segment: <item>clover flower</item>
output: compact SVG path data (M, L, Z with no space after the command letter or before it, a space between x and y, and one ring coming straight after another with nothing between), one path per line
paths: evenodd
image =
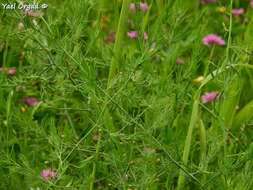
M139 6L141 11L146 12L147 11L149 7L147 3L143 2L140 2Z
M201 97L202 104L203 102L204 104L207 103L211 102L215 100L219 93L216 91L213 91L209 92L205 92Z
M57 176L57 172L53 171L55 170L49 169L44 169L40 172L40 176L46 181L50 180L51 179L56 177Z
M38 105L39 101L37 98L30 96L26 96L22 98L22 102L29 106L33 107L37 105Z

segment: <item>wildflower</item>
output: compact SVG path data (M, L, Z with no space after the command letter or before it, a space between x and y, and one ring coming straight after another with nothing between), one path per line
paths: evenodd
M217 7L216 10L217 12L221 13L225 13L226 11L226 7L222 6L221 7Z
M196 78L193 80L193 82L198 83L202 82L205 78L203 77L205 76L200 76Z
M176 60L176 64L180 65L185 63L185 61L181 58L177 58Z
M203 44L208 46L208 45L212 44L221 45L225 45L225 41L219 36L215 34L209 34L202 39Z
M147 32L144 32L143 34L144 40L148 40L148 36Z
M239 16L243 14L244 13L244 9L242 8L235 8L237 9L232 9L231 13L232 13L233 16Z
M8 68L7 73L9 75L15 75L16 73L16 68L14 67L10 67L12 68Z
M140 5L140 10L144 12L146 12L147 11L149 7L147 3L143 2L140 2L139 7Z
M111 32L105 37L104 41L109 44L112 43L116 42L115 41L115 32Z
M201 3L204 4L215 3L217 1L215 0L201 0Z
M130 3L129 6L129 10L132 12L136 12L136 7L135 3Z
M210 91L212 92L207 92L202 95L201 98L202 103L205 103L203 104L211 102L215 100L219 93L215 91Z
M0 72L2 72L8 75L11 75L12 76L16 74L16 67L11 67L9 68L0 68Z
M38 105L39 101L37 98L29 96L26 96L22 98L22 102L29 106L33 107L37 105Z
M250 1L250 5L253 9L253 0Z
M50 180L51 179L56 177L57 175L57 174L54 170L50 169L44 169L40 172L40 176L46 181Z
M127 31L127 36L132 39L134 39L138 37L138 32L136 31L129 31L128 33Z

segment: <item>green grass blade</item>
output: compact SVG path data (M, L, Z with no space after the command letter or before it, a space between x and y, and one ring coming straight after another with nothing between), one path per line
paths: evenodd
M238 129L241 126L249 121L253 118L253 100L251 101L242 108L236 115L233 122L233 126L234 130Z
M222 119L224 127L228 128L227 129L231 128L233 119L236 112L236 108L238 104L240 99L241 89L243 85L242 83L243 83L242 79L240 75L236 75L232 81L228 84L225 90L224 97L224 99L221 106L220 114L220 118Z
M119 68L119 64L120 58L122 54L122 44L124 37L125 30L127 21L128 10L129 0L123 0L122 7L119 20L118 25L116 36L116 38L113 51L114 54L111 62L108 79L107 88L110 88L112 81L116 74Z
M193 130L198 120L199 104L199 102L200 92L198 91L195 97L195 99L193 105L191 118L187 134L186 138L185 143L183 154L183 156L182 160L184 165L187 165L188 162L191 145L192 140L192 136ZM178 184L177 189L179 190L183 189L185 180L185 178L184 174L181 170L180 173L178 180Z

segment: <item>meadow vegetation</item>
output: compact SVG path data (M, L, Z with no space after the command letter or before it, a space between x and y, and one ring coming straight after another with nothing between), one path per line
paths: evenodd
M0 190L15 190L19 189L36 190L196 190L253 190L253 184L253 55L253 1L247 0L149 0L145 1L117 0L54 0L52 1L36 1L41 4L46 2L49 7L38 10L8 10L0 7ZM1 4L11 2L2 0Z

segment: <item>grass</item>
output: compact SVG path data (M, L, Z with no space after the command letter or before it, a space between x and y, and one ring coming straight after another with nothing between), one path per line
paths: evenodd
M18 189L77 190L82 189L93 190L131 190L218 189L251 190L253 173L252 114L253 85L252 80L253 10L247 0L220 0L216 3L204 5L197 0L191 1L178 0L174 1L154 0L147 1L149 9L145 12L138 10L134 13L128 10L129 0L68 0L45 1L49 7L41 11L44 16L34 17L25 16L20 10L0 10L0 68L17 67L16 75L10 76L2 69L0 73L0 190ZM209 33L216 33L225 39L226 45L209 47L202 44L202 38ZM219 91L218 99L206 104L202 103L200 98L206 91ZM57 172L57 177L45 181L40 175L40 171L50 168ZM21 99L28 96L36 97L40 102L35 106L26 105ZM246 11L243 15L236 17L229 13L232 7L243 7ZM139 31L139 37L131 40L126 33L131 30ZM115 32L115 43L109 43L106 39L111 32ZM193 80L203 74L204 81L197 83ZM223 6L227 9L224 13L218 12L216 8ZM175 64L178 58L184 59L185 64ZM143 32L148 32L148 40L144 40Z

